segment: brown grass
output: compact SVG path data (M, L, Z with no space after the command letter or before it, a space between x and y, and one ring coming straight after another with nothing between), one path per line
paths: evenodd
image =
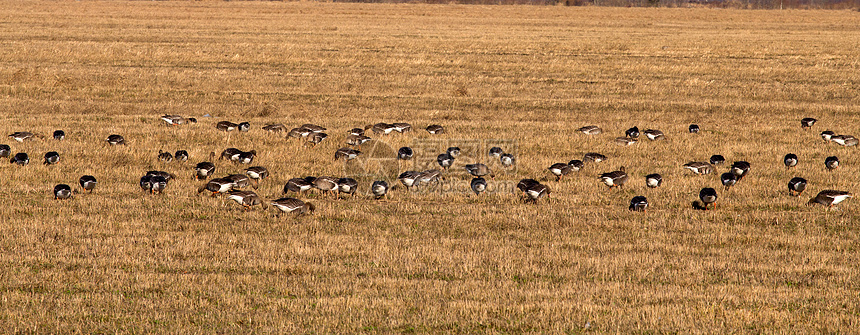
M852 332L860 327L856 198L831 211L803 206L808 197L825 188L860 191L858 149L825 145L816 134L823 130L858 135L859 21L850 11L777 11L295 3L173 2L9 2L0 7L0 109L2 134L26 130L49 137L31 142L0 141L31 155L33 162L24 168L0 163L0 251L0 328L8 332L69 333L217 332L338 333L576 333L588 331L630 333L785 333ZM431 137L420 128L436 122L449 129L442 139L508 139L517 141L519 169L501 179L548 178L547 166L596 150L610 159L551 185L554 197L532 206L513 195L408 195L401 188L380 202L364 196L343 200L304 195L319 207L315 215L295 218L258 210L247 212L223 199L197 196L191 166L230 146L260 152L256 162L273 172L257 193L268 199L278 198L287 179L307 175L343 175L344 166L331 160L350 128L377 122L411 121L417 131L380 139L394 148ZM691 176L680 165L716 154L752 163L752 174L729 192L720 191L719 209L705 212L689 209L701 186L719 187L717 176ZM295 127L308 121L329 127L330 138L311 150L260 129L268 121ZM95 192L56 202L49 193L56 183L75 185L82 174L93 174L101 181ZM611 141L633 125L664 130L668 139L621 148ZM162 196L141 193L138 177L155 168L179 175ZM595 176L626 165L632 181L626 189L607 191ZM213 127L218 120L251 121L251 133L225 135ZM785 185L795 174L810 179L809 196L789 197ZM189 150L191 162L163 164L156 161L157 150ZM164 113L198 117L197 125L168 128L157 118ZM646 214L626 211L634 195L647 195L653 207ZM665 186L653 191L644 188L644 174L663 173ZM801 157L798 169L786 172L780 160L789 151ZM63 156L59 166L42 166L41 155L54 149ZM588 138L573 129L590 124L602 126L604 134ZM110 148L103 141L112 133L123 134L130 145ZM828 174L822 160L837 154L845 167ZM812 131L801 131L798 120L809 115L821 119ZM218 177L242 168L218 161ZM55 128L68 132L64 142L49 139ZM689 123L701 124L702 134L686 134Z

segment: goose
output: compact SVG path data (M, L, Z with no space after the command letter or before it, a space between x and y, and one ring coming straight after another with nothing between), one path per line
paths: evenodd
M283 191L285 194L291 191L298 193L307 191L313 188L313 182L317 177L309 177L311 176L303 178L293 178L288 181L285 185Z
M828 206L828 208L832 208L836 205L849 198L853 197L849 192L834 190L823 190L817 194L814 198L810 199L807 204L809 206L813 205L817 203L823 205Z
M800 177L793 177L788 183L789 194L795 196L800 196L807 186L807 182L804 178Z
M224 150L223 150L219 158L219 160L223 160L224 159L232 161L234 161L238 160L240 155L243 151L236 148L228 148Z
M500 159L500 163L505 167L509 167L515 164L516 160L513 154L507 153L505 153L501 155Z
M291 138L301 138L306 137L311 133L313 133L311 131L300 128L297 127L292 129L288 132L287 136Z
M310 214L315 211L315 207L312 203L303 201L295 198L281 198L271 202L270 205L285 213L292 213L296 215Z
M645 212L646 210L649 205L646 197L644 196L636 196L631 199L629 208L628 208L630 211Z
M145 174L148 176L159 176L163 178L168 181L175 179L175 175L172 174L164 171L158 171L152 170L154 171L149 171Z
M352 195L354 196L357 189L358 184L355 179L346 177L347 178L339 178L337 181L338 188L338 192L345 194Z
M831 137L830 140L842 146L854 146L860 143L856 137L849 135L837 135Z
M163 121L169 126L176 126L185 124L190 122L190 119L187 119L179 115L163 115L159 118ZM196 118L194 121L196 122Z
M145 192L151 192L152 190L151 176L147 175L145 175L140 178L139 183L140 188Z
M737 161L732 164L731 168L731 172L737 176L738 176L738 181L742 180L749 172L751 168L750 163L749 163L745 161Z
M189 156L188 152L185 150L177 150L174 155L174 157L177 161L181 162L185 162L188 160Z
M598 163L603 161L607 159L608 158L604 155L597 153L593 152L589 152L589 153L584 154L582 161L585 163Z
M11 158L10 163L15 164L17 164L21 166L27 165L29 162L29 157L27 153L22 152L18 153L17 153Z
M163 176L159 175L149 175L149 181L151 185L151 194L157 194L155 193L161 194L166 188L168 183L168 179Z
M266 167L258 166L254 166L246 169L245 173L250 179L254 181L255 185L258 185L261 180L265 179L269 176L269 172Z
M615 144L623 146L628 146L637 143L637 139L635 138L621 137L617 137L614 142Z
M713 208L716 209L717 194L714 188L702 188L699 193L699 197L704 206L705 209L707 209L709 205L713 204Z
M647 138L652 141L665 139L665 136L663 132L659 130L653 129L647 129L643 131L643 133L646 137Z
M788 170L793 167L795 167L798 163L798 156L792 153L791 153L784 155L784 164Z
M632 139L636 139L640 136L640 132L638 127L634 126L635 127L630 128L625 131L625 137L628 137Z
M91 193L97 185L97 181L95 177L90 175L85 175L81 177L80 176L79 183L82 189Z
M625 171L625 167L621 166L618 170L606 173L601 174L599 177L603 182L606 185L611 189L614 187L623 187L629 178L628 174Z
M388 190L388 186L387 182L379 180L378 181L374 181L371 187L371 191L373 195L374 195L376 199L379 199L385 196Z
M645 175L646 185L649 188L656 188L662 185L662 176L659 174L654 174Z
M250 186L251 186L251 180L247 175L243 174L231 174L224 178L230 179L233 183L232 188L244 188Z
M253 150L245 152L241 152L238 157L239 158L234 161L235 162L243 164L251 164L256 156L257 153L256 150Z
M536 204L537 200L543 197L549 197L550 193L551 193L549 187L542 184L538 183L536 184L532 184L527 187L525 192L528 197Z
M166 162L170 162L173 160L173 156L171 153L162 151L163 150L159 150L158 156L157 156L159 161Z
M244 210L249 211L254 206L260 205L264 209L266 208L265 203L261 199L255 192L251 191L231 191L227 193L227 199L233 200L237 203L243 206Z
M491 149L490 147L488 154L490 158L494 158L496 159L500 158L503 153L504 153L502 149L499 147L492 147Z
M815 118L811 118L807 117L808 118L803 118L801 121L801 125L802 129L806 130L811 128L814 125L817 120Z
M235 123L228 121L221 121L217 123L216 124L216 129L223 131L228 132L235 130L239 127L239 125Z
M430 134L434 134L432 135L438 134L442 134L445 132L444 128L440 125L433 124L435 125L430 125L426 127L426 131Z
M215 172L216 167L210 160L214 160L215 152L210 152L209 161L199 162L195 167L196 173L195 178L199 180L203 179L204 180L206 179Z
M124 137L120 135L115 134L111 134L106 140L109 145L125 145L126 143Z
M365 135L365 129L356 127L357 128L353 128L348 131L348 135L363 136Z
M446 149L446 153L450 155L451 157L456 158L460 155L461 151L462 150L458 147L450 147Z
M445 153L437 156L437 163L445 170L446 170L452 165L454 161L454 157L447 153Z
M318 144L327 138L329 136L325 133L320 133L314 132L307 136L308 140L306 143L312 145L310 146L314 146Z
M44 165L49 165L56 164L60 161L60 156L57 152L53 151L52 151L47 153L44 156Z
M335 161L341 158L345 158L346 161L351 160L357 158L361 153L360 151L344 147L339 149L335 152L334 157Z
M64 140L65 138L65 132L62 130L55 130L52 135L55 140Z
M432 182L436 182L438 183L441 177L441 171L434 169L430 169L432 170L427 170L420 173L416 178L416 186L422 184L428 184Z
M699 133L700 129L699 125L695 124L690 124L688 130L689 128L689 133Z
M8 145L4 144L0 144L0 158L8 158L11 154L11 147Z
M725 163L725 158L721 155L712 155L709 159L710 164L715 165L720 165L724 163Z
M399 133L403 133L412 131L412 125L408 123L393 123L392 126L393 126L395 131Z
M530 188L535 185L540 184L539 182L533 179L523 179L518 182L518 183L516 187L525 194L529 188Z
M408 147L402 147L398 149L398 157L396 157L400 160L409 160L413 158L414 152L412 148Z
M391 124L385 123L375 123L377 124L369 125L365 129L370 129L373 133L381 135L387 135L391 133L391 132L395 130L395 126Z
M213 197L218 194L227 192L232 189L235 184L233 180L229 178L226 177L222 178L215 178L209 181L198 189L198 194L204 191L209 191Z
M275 123L273 124L267 124L261 128L264 129L262 130L269 132L278 133L286 131L286 126L283 124L279 123Z
M249 122L242 122L238 124L238 130L241 132L247 132L250 130L250 126L251 127Z
M582 134L591 135L597 135L602 133L602 129L597 126L593 125L589 125L591 126L585 126L578 129L578 131L584 133Z
M32 139L35 135L33 133L24 131L22 132L14 132L8 136L18 142L22 142L26 140Z
M59 200L72 198L71 197L72 195L72 191L70 186L65 184L59 184L54 187L53 194L54 192L54 198Z
M473 176L476 177L481 177L489 175L491 179L494 179L494 175L489 167L488 168L485 164L478 163L474 164L469 164L465 165L465 170Z
M333 193L336 197L339 189L337 182L338 178L327 176L321 176L314 179L313 184L316 189L318 189L324 193Z
M325 129L327 128L314 124L307 123L300 126L299 128L313 133L321 133L328 129Z
M578 171L585 167L583 161L575 159L570 161L569 160L568 165L571 167L573 171Z
M725 173L721 174L720 179L721 182L724 186L726 191L727 191L738 182L738 176L733 173L729 172Z
M694 173L700 175L705 175L713 173L713 167L711 164L704 162L689 162L682 167L688 169Z
M360 147L363 144L371 140L371 138L363 135L359 135L351 134L347 136L346 140L346 144L352 146L356 146Z
M558 181L564 176L572 172L573 171L573 167L571 165L563 163L553 163L548 169L551 173L557 177L557 181Z
M832 131L827 130L821 132L820 135L825 142L827 142L831 141L832 137L837 135Z
M471 180L470 186L472 190L476 195L479 195L487 190L487 183L485 179L480 177L476 177Z
M398 176L398 180L405 186L409 189L410 189L414 186L416 186L416 181L420 174L420 172L418 171L405 171Z
M830 156L825 158L825 166L828 171L831 171L839 168L839 160L837 156Z

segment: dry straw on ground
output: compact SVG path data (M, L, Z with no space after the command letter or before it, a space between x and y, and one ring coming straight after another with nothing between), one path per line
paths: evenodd
M203 2L9 2L0 7L0 109L2 134L28 130L47 137L22 143L0 141L30 154L34 162L23 167L0 163L1 328L9 332L172 332L456 333L583 332L850 332L858 329L858 206L853 198L832 211L803 205L817 191L830 188L858 192L859 149L825 144L816 134L825 129L858 136L859 19L850 11L736 11L732 10ZM398 188L380 202L363 195L341 201L310 194L318 213L300 218L275 217L273 209L246 212L233 202L197 195L192 165L228 147L259 151L256 162L273 172L257 192L267 199L277 198L289 177L343 174L344 166L331 160L350 128L380 122L412 122L415 132L381 139L394 148L431 137L420 128L435 122L449 129L442 139L506 139L518 144L518 170L496 179L547 178L553 197L530 205L514 195L410 195ZM680 167L688 161L705 160L713 153L752 163L752 174L727 193L715 176L693 176ZM269 121L294 127L311 121L329 128L330 138L312 149L259 129ZM553 163L570 161L594 150L610 158L556 182L545 169ZM96 192L57 202L50 193L55 183L75 184L84 173L99 178ZM179 176L161 196L141 193L136 180L148 170L166 170ZM611 141L633 125L664 130L667 140L620 147ZM624 165L632 178L627 188L609 191L595 177ZM720 200L716 211L692 211L690 203L705 186L719 188ZM220 120L251 121L251 132L226 136L213 127ZM810 180L808 195L788 197L786 182L796 174ZM157 119L163 113L198 117L198 124L170 128ZM159 163L157 152L188 149L189 163ZM646 195L652 204L648 213L627 212L628 201L635 195ZM661 189L646 190L643 176L657 171L665 177ZM787 172L780 160L789 151L801 157L799 167ZM63 160L53 167L39 164L46 151L59 151ZM129 145L109 148L103 140L113 133L125 135ZM574 130L590 124L602 126L604 134L589 137ZM822 160L838 155L844 168L827 173ZM820 119L811 132L800 130L799 119L809 116ZM218 177L242 168L218 162ZM55 128L67 131L62 143L49 138ZM690 122L702 125L700 135L685 133Z

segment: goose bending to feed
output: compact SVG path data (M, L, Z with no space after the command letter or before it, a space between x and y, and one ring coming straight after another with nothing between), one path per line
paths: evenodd
M624 146L628 146L634 144L638 142L636 138L623 137L619 137L615 139L614 143L618 145Z
M241 132L247 132L249 131L251 126L249 122L242 122L238 124L238 130Z
M358 184L356 180L352 178L339 178L337 181L338 188L338 192L341 194L353 195L354 196L357 189Z
M583 161L575 159L570 161L569 160L568 164L572 169L574 171L578 171L585 167Z
M500 163L505 167L509 167L514 165L516 161L516 159L513 154L507 153L505 153L501 155L500 159Z
M50 151L52 152L47 152L44 156L44 165L50 165L57 164L60 160L60 154L54 151Z
M408 147L402 147L398 149L398 157L396 157L400 160L409 160L413 158L414 152L412 148Z
M416 186L416 181L420 174L420 172L418 171L405 171L398 176L398 180L408 189L410 189L414 186Z
M798 156L792 153L791 153L784 155L784 164L788 170L793 167L795 167L798 163Z
M55 199L67 199L71 198L72 194L72 191L70 186L65 184L59 184L54 187L54 191L53 191Z
M460 155L461 151L462 150L458 147L450 147L446 149L446 153L450 155L455 158L456 158Z
M261 128L264 129L262 130L269 132L278 133L286 131L287 129L285 125L280 123L275 123L273 124L267 124Z
M439 183L441 176L441 171L434 169L430 169L432 170L427 170L420 173L416 178L416 183L415 181L416 186L423 184L428 184L432 182Z
M161 175L148 175L143 178L149 177L150 193L153 194L161 194L166 188L168 184L168 179Z
M663 132L659 130L653 129L647 129L643 131L643 133L649 140L653 141L665 139L665 136Z
M426 131L431 134L441 134L445 133L445 132L444 128L440 125L433 124L435 125L430 125L426 127Z
M201 162L195 165L195 169L196 173L195 178L199 180L205 180L215 172L216 166L210 161L214 160L215 152L210 152L209 161Z
M124 145L127 143L126 142L123 136L115 134L111 134L106 140L109 145Z
M160 176L168 181L175 179L175 175L172 174L164 171L158 171L152 170L154 171L149 171L145 174L148 176Z
M742 180L745 176L749 174L751 167L750 163L743 161L737 161L732 164L731 168L731 172L737 176L738 176L738 181Z
M725 163L726 159L721 155L712 155L709 159L710 164L715 165L720 165Z
M23 141L32 139L35 135L35 134L25 131L21 131L23 132L15 132L9 135L9 137L18 142L23 142Z
M311 146L315 146L320 143L328 137L329 136L325 133L320 132L318 133L315 132L308 135L306 144Z
M649 205L646 197L644 196L636 196L631 199L629 208L627 208L631 211L641 212L645 212L647 208Z
M699 197L706 210L711 203L714 209L716 209L717 194L714 188L702 188L699 193Z
M363 135L356 135L352 134L347 136L346 140L346 144L351 146L355 146L359 147L363 144L371 140L371 138Z
M591 126L585 126L578 129L578 131L584 133L582 134L591 135L597 135L602 133L602 129L600 127L593 125L589 125Z
M704 162L689 162L682 167L688 169L694 173L700 175L705 175L713 173L713 167L711 164Z
M801 119L801 125L802 129L807 130L811 128L815 123L817 120L814 118L810 118L809 117Z
M659 174L654 173L656 174L650 174L645 177L646 182L646 186L649 188L656 188L662 185L662 176Z
M816 196L808 201L807 205L812 206L810 205L819 204L828 206L828 208L832 208L836 205L847 199L853 197L849 192L834 190L824 190L819 192Z
M303 201L295 198L281 198L270 202L271 205L279 210L284 213L291 213L297 215L310 214L315 211L315 207L312 203Z
M572 172L573 171L573 167L571 165L563 163L553 163L548 169L551 173L557 177L557 181L558 181L564 176Z
M157 156L159 161L166 162L170 162L173 160L173 156L171 153L162 151L163 150L159 150L158 156Z
M224 159L232 161L236 161L238 160L240 155L243 151L236 148L228 148L224 150L223 150L219 158L219 160L223 160Z
M689 133L694 133L692 134L699 133L700 129L699 125L695 124L690 124L688 128Z
M528 185L525 189L525 193L532 202L537 203L537 200L544 197L549 197L551 192L548 186L543 184L537 183Z
M238 124L228 121L221 121L217 123L216 124L216 129L222 131L229 132L237 129L239 126Z
M589 152L589 153L584 154L582 161L586 163L598 163L606 160L607 158L605 155L593 152Z
M842 146L853 146L857 145L859 141L856 137L849 135L838 135L830 137L830 140Z
M337 195L339 188L337 182L338 178L327 176L321 176L314 179L313 183L315 188L321 191L325 194L332 194Z
M10 163L15 164L22 166L27 165L29 162L29 157L27 153L22 152L16 154L10 159Z
M625 131L625 137L628 137L632 139L636 139L640 136L640 132L638 127L634 126L635 127L630 128Z
M151 192L152 189L151 176L147 175L145 175L140 178L139 183L140 188L145 192Z
M256 156L257 154L256 150L250 150L252 151L242 152L238 155L238 158L233 162L244 164L251 164Z
M374 181L371 187L371 191L375 198L379 199L385 196L389 188L387 182L379 180L378 181Z
M839 160L837 156L830 156L825 159L825 166L828 171L832 171L839 168Z
M395 126L393 124L383 123L375 123L377 124L369 125L365 129L370 129L374 134L383 135L387 135L391 133L391 132L395 130Z
M807 186L807 182L804 178L800 177L793 177L788 183L789 194L795 196L800 196Z
M351 160L357 158L361 153L360 151L344 147L339 149L335 152L334 156L334 160L337 160L343 158L346 160Z
M499 147L493 147L489 149L488 156L492 158L496 158L496 159L500 158L503 153L504 153L502 149Z
M298 128L304 131L308 131L312 133L319 133L323 132L328 129L327 128L314 124L307 123L302 125Z
M258 166L254 166L246 169L245 173L250 179L254 181L255 185L258 185L261 180L265 179L269 176L269 172L266 167Z
M251 186L251 180L247 175L243 174L231 174L224 178L230 179L233 183L232 187L235 188L244 188L250 186Z
M393 126L395 131L399 133L404 133L412 131L412 125L408 123L404 123L402 122L400 123L393 123L392 126Z
M223 177L225 178L215 178L209 181L198 189L198 194L204 191L209 191L213 197L218 194L225 193L231 190L235 184L233 180L229 178Z
M11 154L11 147L8 145L4 144L0 144L0 158L8 158Z
M92 193L97 184L97 181L95 177L90 175L85 175L81 177L80 176L79 183L82 189L88 192Z
M480 177L476 177L476 178L471 179L470 186L472 190L476 195L479 195L487 190L487 183L485 179Z
M192 118L186 118L179 115L162 115L160 119L165 122L169 126L175 126L182 125L190 123L196 123L196 119Z
M481 177L489 175L491 179L494 179L494 175L489 167L484 164L477 163L475 164L469 164L465 165L465 170L473 176L476 177Z
M227 197L227 199L233 200L237 203L243 206L244 210L248 211L252 209L253 206L259 205L265 209L266 205L256 193L252 191L229 191Z
M360 136L364 136L365 134L365 129L356 127L357 128L353 128L348 131L348 135Z
M454 161L454 157L447 153L445 153L437 156L437 162L443 170L447 170L452 165Z
M725 188L726 192L727 191L733 186L737 184L738 178L736 175L730 172L726 172L726 173L721 174L720 179L722 184Z
M55 140L64 140L66 135L64 131L62 130L57 130L53 132L53 135L52 135Z
M614 187L623 187L626 183L629 178L628 174L625 171L625 167L621 166L618 170L606 173L601 174L599 177L603 182L606 185L611 189Z
M285 194L291 191L298 193L308 191L314 187L313 181L317 178L315 177L310 176L302 178L292 178L285 184L283 192Z
M833 131L826 130L821 132L820 135L825 142L830 142L833 136L837 136L836 135Z
M188 152L185 150L178 150L174 153L174 157L177 161L181 162L185 162L188 160L189 156Z

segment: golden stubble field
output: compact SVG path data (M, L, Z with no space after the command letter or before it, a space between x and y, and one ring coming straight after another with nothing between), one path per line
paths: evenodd
M771 11L305 3L163 2L6 2L0 9L0 132L31 131L46 137L22 143L6 140L14 152L28 152L33 162L23 167L0 162L0 300L0 327L4 332L47 333L522 333L618 332L623 333L848 333L860 328L857 199L850 199L833 211L804 206L809 197L826 188L860 192L859 150L824 143L817 134L824 130L859 136L860 18L851 11ZM345 174L344 164L331 161L350 128L377 122L411 122L417 131L375 138L392 149L426 140L503 140L516 146L518 168L496 177L500 182L545 177L553 196L530 205L511 193L476 197L464 193L410 194L395 188L386 200L375 201L364 195L338 200L314 194L301 197L318 205L316 214L297 218L258 209L245 213L235 202L197 195L192 165L228 147L259 151L256 163L272 171L257 192L267 200L281 197L284 183L291 177ZM752 173L734 189L721 194L717 211L693 211L690 206L701 187L720 187L717 176L694 176L680 167L688 161L707 160L712 153L752 163ZM330 138L312 149L259 129L268 122L327 126ZM610 157L557 183L545 169L553 163L570 161L594 150ZM95 192L58 202L50 194L55 183L73 184L86 173L101 181ZM620 147L611 141L632 126L664 130L667 140ZM137 181L149 169L177 174L163 195L141 193ZM627 188L609 191L596 177L624 165L632 177ZM223 120L252 122L251 132L226 135L213 126ZM197 125L167 128L157 117L166 113L199 118ZM787 196L786 182L795 175L810 180L809 190L800 198ZM189 163L159 163L158 150L189 150ZM648 213L630 213L626 206L634 195L646 195L652 205ZM665 177L661 189L646 190L643 175L657 171ZM800 166L787 172L781 158L789 151L800 156ZM46 151L59 151L63 160L54 167L40 164ZM588 137L574 130L591 123L605 129L602 135ZM827 173L822 161L833 154L842 160L843 168ZM112 133L126 136L127 147L108 147L104 141ZM446 126L448 134L432 137L421 128L434 123ZM216 161L219 176L242 171L243 167ZM810 132L799 129L803 116L820 120ZM66 130L66 141L49 139L55 129ZM690 122L702 126L700 135L686 133ZM451 173L446 182L466 182L467 177Z

